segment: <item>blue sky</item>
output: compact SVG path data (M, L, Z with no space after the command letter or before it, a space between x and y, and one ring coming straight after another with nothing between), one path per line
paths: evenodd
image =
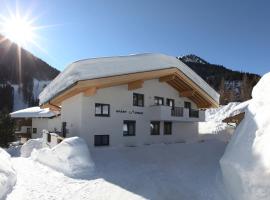
M80 59L103 56L124 55L147 52L159 52L174 56L189 54L195 54L210 62L224 65L233 69L263 74L270 71L269 59L270 55L270 11L270 2L266 0L233 0L196 0L163 0L88 0L84 1L80 0L60 0L24 1L16 1L22 15L31 10L31 17L38 17L34 24L38 26L53 25L35 32L39 37L36 41L45 51L39 49L33 45L26 45L27 49L54 67L63 70L67 64ZM0 0L0 15L8 16L6 5L11 11L15 11L16 2L9 0Z

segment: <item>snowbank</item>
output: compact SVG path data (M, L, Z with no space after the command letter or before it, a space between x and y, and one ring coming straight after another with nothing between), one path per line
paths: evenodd
M6 151L0 148L0 200L4 199L4 198L12 189L16 182L16 174L12 166L10 156Z
M32 153L33 149L41 149L42 147L42 139L40 138L36 139L31 139L27 141L23 146L22 144L21 151L21 157L30 157L31 153Z
M224 181L228 191L234 200L269 200L270 196L270 128L270 72L262 77L258 84L254 88L252 94L252 99L245 110L245 117L236 130L220 162Z
M84 177L91 174L94 168L94 164L91 158L87 145L83 139L78 137L73 137L65 139L60 143L51 149L45 148L38 150L33 151L31 157L32 159L50 167L56 170L61 172L70 177L79 178Z

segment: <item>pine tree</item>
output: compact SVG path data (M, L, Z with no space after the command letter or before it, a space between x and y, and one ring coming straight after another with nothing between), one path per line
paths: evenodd
M250 99L251 99L252 86L249 81L247 74L245 73L242 78L241 87L240 89L241 93L240 92L241 101L246 101Z
M224 98L225 96L224 97L225 91L225 81L223 77L222 77L219 87L220 100L220 104L223 105L226 103Z
M15 138L14 133L14 129L15 125L14 121L7 112L1 112L0 115L0 146L3 147L7 147L9 142L15 141L14 140Z

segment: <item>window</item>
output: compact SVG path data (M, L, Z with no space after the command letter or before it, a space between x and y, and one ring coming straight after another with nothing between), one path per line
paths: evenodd
M166 105L172 107L174 107L175 103L174 99L168 99L167 97L166 101Z
M135 136L136 128L136 121L126 120L124 120L123 127L123 136Z
M111 105L107 104L96 103L95 106L95 116L102 116L109 117L110 115L110 106Z
M160 122L158 121L153 121L150 123L151 135L160 135Z
M109 144L109 135L94 135L94 145L97 146L108 146Z
M37 128L33 128L33 134L36 134L37 132Z
M155 106L156 105L164 105L164 98L160 97L156 97L158 96L154 97Z
M164 135L171 135L172 133L172 122L164 122Z
M144 94L133 93L133 106L135 106L144 107Z

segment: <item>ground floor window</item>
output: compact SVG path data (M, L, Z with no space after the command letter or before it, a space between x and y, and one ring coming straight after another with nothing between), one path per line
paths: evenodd
M171 135L172 133L172 122L164 122L164 135Z
M37 132L37 128L33 128L32 132L33 130L33 134L36 134Z
M151 135L160 135L160 122L158 121L151 121L150 126Z
M136 121L128 120L124 120L123 127L123 136L135 136L136 130Z
M108 146L109 144L109 135L94 135L94 145L97 146Z

